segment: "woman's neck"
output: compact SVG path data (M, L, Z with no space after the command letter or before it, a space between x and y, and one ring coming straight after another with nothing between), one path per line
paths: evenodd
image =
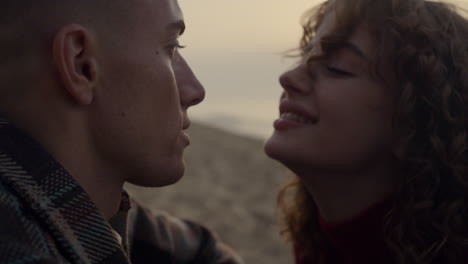
M376 166L366 171L354 172L328 172L309 169L295 172L301 179L307 190L311 195L319 210L321 217L328 222L340 222L349 220L368 208L390 196L394 189L398 175L394 166Z

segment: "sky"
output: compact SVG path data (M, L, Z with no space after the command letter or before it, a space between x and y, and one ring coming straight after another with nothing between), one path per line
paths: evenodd
M236 133L266 139L273 130L272 123L278 116L278 104L281 88L278 82L279 75L293 66L295 61L284 57L285 52L298 46L302 30L300 23L301 14L322 1L319 0L178 0L183 11L187 28L180 40L181 44L188 46L180 51L206 89L206 98L203 103L190 109L189 114L192 120L212 125ZM468 0L451 0L463 7L468 9Z

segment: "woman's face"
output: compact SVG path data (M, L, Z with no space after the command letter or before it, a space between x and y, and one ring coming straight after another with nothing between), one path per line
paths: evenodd
M358 27L345 45L323 61L312 61L307 64L305 60L295 68L283 74L279 79L284 90L280 102L280 118L274 122L275 131L265 145L265 151L271 157L278 160L292 169L301 168L325 170L352 171L363 170L392 157L393 135L392 125L394 90L391 86L371 76L369 68L369 57L375 47L370 34L362 27ZM320 39L334 27L335 17L332 13L327 15L311 43L312 47L311 54L317 55L321 54Z

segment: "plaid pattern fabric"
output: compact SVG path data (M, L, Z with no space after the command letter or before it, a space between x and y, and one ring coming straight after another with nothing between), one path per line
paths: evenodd
M129 199L128 195L123 192L120 210L112 220L106 221L89 197L68 172L34 141L3 119L0 120L0 263L24 264L29 263L39 264L52 263L100 264L178 263L208 263L231 264L243 263L237 255L221 243L206 229L192 222L179 220L164 213L154 215Z

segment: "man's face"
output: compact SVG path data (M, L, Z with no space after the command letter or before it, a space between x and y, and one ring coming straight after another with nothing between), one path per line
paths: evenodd
M91 123L98 154L109 167L118 169L117 173L123 175L126 181L145 186L161 186L177 182L184 172L183 150L189 143L188 137L183 130L187 128L190 122L187 116L187 109L203 100L204 90L181 55L177 52L178 38L184 29L182 13L176 0L133 0L134 5L128 13L128 25L123 28L117 26L109 28L110 35L102 37L99 44L99 84L92 104Z

